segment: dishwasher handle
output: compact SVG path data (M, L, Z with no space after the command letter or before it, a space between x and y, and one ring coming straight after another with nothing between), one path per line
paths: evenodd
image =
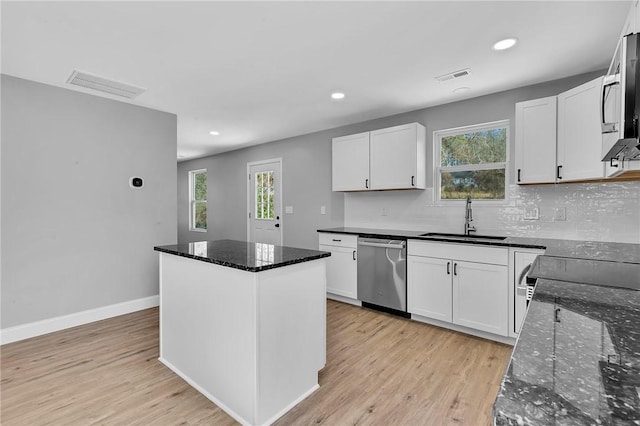
M362 242L358 242L358 245L362 246L375 247L382 248L395 249L399 249L401 250L405 248L405 244L404 243L398 244L384 243Z

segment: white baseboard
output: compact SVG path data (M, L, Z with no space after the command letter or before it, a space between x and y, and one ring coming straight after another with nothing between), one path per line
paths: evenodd
M0 345L6 344L85 324L134 312L154 307L159 306L159 295L148 297L92 309L57 317L34 322L7 328L0 330Z
M516 339L511 337L498 335L480 330L476 330L471 328L450 323L414 314L411 314L411 319L419 322L444 328L463 333L513 346L515 345Z
M326 297L329 299L334 300L345 303L351 304L356 306L360 306L362 305L361 301L347 297L344 296L331 293L327 293Z

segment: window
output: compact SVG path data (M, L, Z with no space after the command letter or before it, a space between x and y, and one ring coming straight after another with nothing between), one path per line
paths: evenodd
M255 185L256 195L255 199L256 201L256 219L274 219L274 171L263 171L256 173Z
M507 178L507 165L509 140L509 120L501 121L434 132L436 201L444 203L454 200L465 199L469 194L474 200L499 201L504 202L506 198Z
M189 178L190 210L190 230L205 232L207 229L207 172L205 168L201 170L189 171Z

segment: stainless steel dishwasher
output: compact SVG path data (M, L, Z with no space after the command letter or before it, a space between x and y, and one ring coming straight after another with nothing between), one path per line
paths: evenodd
M406 266L406 240L369 238L359 237L358 242L357 279L357 296L364 306L406 316L407 307Z

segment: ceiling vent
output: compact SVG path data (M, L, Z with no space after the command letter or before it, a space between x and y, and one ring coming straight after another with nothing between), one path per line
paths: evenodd
M143 93L146 89L123 83L87 73L75 70L68 79L67 83L123 97L130 99L132 99Z
M468 76L469 74L470 76L470 69L469 68L461 70L460 70L436 77L434 78L440 82L443 82Z

